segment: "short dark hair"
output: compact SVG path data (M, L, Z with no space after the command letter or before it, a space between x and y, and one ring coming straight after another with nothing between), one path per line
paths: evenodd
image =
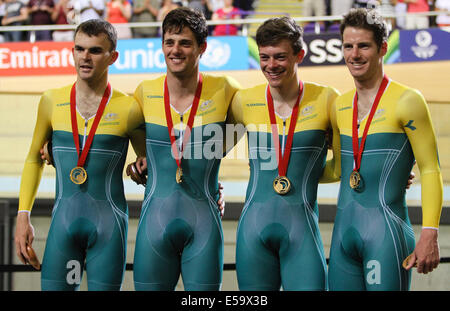
M298 54L302 50L303 46L303 31L302 27L297 24L292 18L286 17L277 17L266 20L258 29L256 35L256 41L258 46L266 46L279 44L278 43L283 40L287 40L290 41L294 54Z
M345 14L340 26L340 32L342 37L346 27L362 28L371 31L373 34L374 40L379 50L384 42L388 40L388 27L382 16L381 16L377 10L371 9L360 8L356 9L351 9L348 14Z
M101 19L90 19L78 25L76 29L74 34L74 38L79 31L89 36L97 36L103 32L107 37L110 42L111 46L110 51L116 50L117 44L117 32L113 25L106 21Z
M171 32L180 33L183 31L184 27L188 27L193 33L196 39L198 45L205 43L208 35L208 29L206 24L206 20L202 12L185 7L179 7L169 12L164 19L162 25L162 38L164 41L164 36L166 32L170 31Z

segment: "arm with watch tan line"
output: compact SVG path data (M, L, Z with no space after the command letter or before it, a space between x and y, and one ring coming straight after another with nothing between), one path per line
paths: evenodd
M414 251L410 256L406 270L416 265L418 273L426 273L430 272L438 266L439 258L438 231L443 199L443 186L441 173L439 163L437 145L435 134L431 120L430 113L425 100L421 94L415 90L409 89L402 96L397 105L396 113L398 120L408 137L420 172L421 182L422 218L422 230Z

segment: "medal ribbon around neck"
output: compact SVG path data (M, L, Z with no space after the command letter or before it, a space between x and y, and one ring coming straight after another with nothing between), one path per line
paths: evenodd
M76 83L74 83L71 89L70 100L71 123L73 136L78 158L77 167L83 168L94 137L96 131L106 105L110 97L111 91L111 87L109 82L105 90L99 106L93 123L84 147L80 156L80 148L78 128L77 124L76 105ZM83 169L84 173L86 171Z
M176 140L175 136L173 132L173 122L171 114L170 105L170 99L168 87L167 82L167 77L165 78L164 85L164 102L166 119L173 153L178 167L181 171L181 163L182 155L185 143L188 141L194 121L194 119L199 104L202 87L203 79L200 73L199 79L195 93L185 132L181 147L180 154L178 154L178 149L175 142Z
M361 143L359 146L358 131L358 95L356 91L353 102L353 113L352 136L353 151L354 163L354 167L353 171L359 171L361 165L361 161L364 148L369 128L378 105L381 98L386 88L389 81L386 75L384 75L371 108L364 130L363 135L361 139Z
M282 155L281 150L279 139L278 130L275 114L274 108L274 104L270 89L269 85L266 92L269 115L271 123L272 134L276 152L278 167L278 172L279 176L286 176L291 150L293 140L293 136L298 117L299 104L300 100L303 90L303 84L300 80L299 87L299 93L295 104L291 113L291 120L288 132L288 136L286 141L286 145L284 155Z

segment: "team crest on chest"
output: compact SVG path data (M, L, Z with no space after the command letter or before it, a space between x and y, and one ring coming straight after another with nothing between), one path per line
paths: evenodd
M200 112L203 112L207 110L213 106L214 102L211 100L207 100L200 104L199 109Z
M314 110L314 106L310 106L312 105L304 107L301 111L301 116L308 116L312 114Z
M117 120L119 117L120 116L116 113L108 113L106 114L102 117L102 121L108 122Z
M385 115L385 109L379 109L375 112L374 119L375 119L379 118Z

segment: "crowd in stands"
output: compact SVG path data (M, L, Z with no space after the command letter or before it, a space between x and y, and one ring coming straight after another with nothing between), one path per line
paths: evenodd
M0 20L2 26L35 25L47 25L51 24L60 25L76 24L92 18L103 18L116 25L119 39L155 37L159 35L159 27L128 27L129 22L161 22L169 11L180 6L187 6L202 11L208 20L217 21L245 18L253 9L253 0L119 0L0 0ZM373 6L374 0L297 0L303 4L303 16L344 15L351 7L364 7ZM449 12L450 8L450 0L378 0L379 7L383 13L390 15L403 12L419 12L437 10ZM73 36L73 29L56 29L54 30L42 30L30 32L18 31L11 31L0 33L0 42L29 41L71 41ZM415 16L399 17L390 19L392 27L410 29L434 26L450 26L450 16L445 14L436 18L424 16ZM210 27L211 35L237 35L240 26L235 24L223 24ZM322 23L318 24L322 31L326 29L337 31L338 23ZM317 23L308 23L304 25L305 32L317 30Z
M0 18L2 26L41 25L64 25L77 24L89 19L100 18L107 20L115 25L120 39L155 37L159 35L159 27L129 27L127 23L152 22L161 22L169 11L180 6L187 6L202 11L208 20L225 20L244 17L248 11L253 9L253 0L185 0L181 1L165 0L0 0ZM73 29L56 29L54 30L42 30L30 32L20 31L11 31L0 33L0 42L33 41L71 41L73 37ZM237 25L218 25L210 28L215 35L235 35L239 32Z
M303 2L303 14L306 16L324 16L328 15L339 16L346 14L352 8L378 8L382 14L391 16L396 15L400 15L395 18L386 18L390 24L391 29L421 29L436 26L442 27L450 25L450 17L448 14L450 11L450 0L358 0L298 0ZM431 11L442 11L448 13L435 17L411 15L403 16L401 14L405 13L426 12ZM328 29L332 31L338 31L339 23L320 23L321 30ZM313 23L304 25L305 31L313 31Z

